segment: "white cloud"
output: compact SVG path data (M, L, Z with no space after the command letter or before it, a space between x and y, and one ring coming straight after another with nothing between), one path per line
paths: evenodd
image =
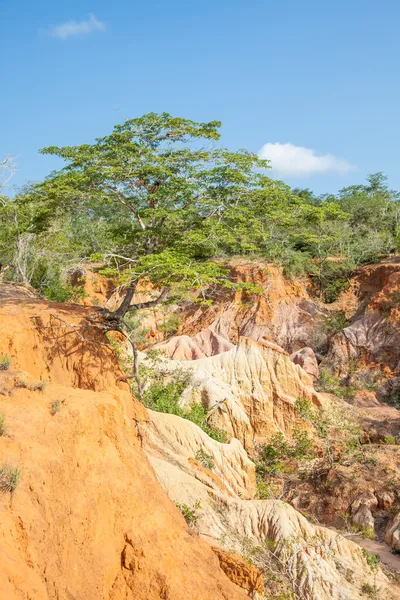
M330 154L318 156L313 149L294 145L290 143L266 143L259 152L260 158L267 159L271 161L270 165L274 171L283 175L290 176L309 176L315 174L322 174L332 172L343 174L353 170L353 166L345 160Z
M98 20L94 14L89 14L89 19L77 22L73 20L51 27L49 31L49 35L58 39L65 40L71 37L90 34L96 31L104 31L106 27L105 23Z

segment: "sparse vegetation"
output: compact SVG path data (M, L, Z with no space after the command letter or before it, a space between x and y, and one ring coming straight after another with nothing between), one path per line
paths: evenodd
M375 585L377 584L369 584L368 582L364 582L361 587L361 593L366 596L372 600L377 600L378 598L379 592L379 588Z
M266 500L274 497L274 493L270 484L263 480L262 476L258 472L256 475L256 499L262 500Z
M213 439L222 443L227 443L227 434L222 430L211 426L208 422L208 415L206 410L202 405L193 402L188 406L182 406L180 402L182 395L192 382L192 373L190 369L182 368L178 368L171 372L163 368L162 360L158 353L148 356L148 363L140 365L141 376L145 382L145 388L142 395L142 400L146 406L152 410L173 414L189 420L197 425Z
M64 400L59 398L51 402L50 409L50 414L53 416L60 412L61 407L64 401Z
M188 526L194 528L197 524L200 517L197 512L201 507L200 501L196 501L194 505L191 507L185 504L175 503L177 507L180 511L184 517Z
M209 470L213 470L215 463L214 459L211 454L206 453L203 449L199 449L196 453L195 455L195 459L204 467Z
M395 436L391 435L385 435L382 440L384 444L389 445L396 445L397 443L397 439Z
M335 395L336 396L343 399L350 400L354 398L355 393L358 389L356 386L349 383L346 384L342 382L340 378L330 373L329 369L321 369L319 378L317 381L315 386L317 390Z
M20 469L8 463L4 463L0 468L0 493L13 493L15 490L20 480L21 474Z
M4 355L0 357L0 371L4 371L9 370L9 369L11 365L11 359L8 355Z
M23 378L21 378L16 381L15 386L16 388L20 388L27 389L31 391L42 391L48 386L48 382L44 380L39 380L30 382Z
M378 570L380 563L380 557L370 552L366 549L362 547L362 552L363 556L366 560L369 567L370 567L371 571L375 572Z
M0 437L4 437L7 436L8 430L6 419L5 415L2 413L0 413Z

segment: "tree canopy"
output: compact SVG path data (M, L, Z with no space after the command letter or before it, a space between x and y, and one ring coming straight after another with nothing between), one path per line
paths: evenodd
M51 300L67 300L74 292L68 282L68 273L77 265L97 260L126 287L126 301L119 314L129 310L137 281L145 276L160 292L160 302L171 296L185 295L185 291L213 285L231 285L224 264L233 255L255 257L283 265L288 276L311 275L323 300L332 301L346 284L350 273L360 264L376 261L381 255L397 251L400 245L400 202L398 193L390 191L382 174L371 175L366 184L347 187L335 195L316 196L309 190L294 189L267 176L268 162L245 150L232 151L219 146L220 122L199 123L166 114L151 113L115 126L111 134L87 144L69 147L50 146L40 152L62 158L66 165L40 183L27 187L13 199L4 198L0 206L0 262L7 268L6 277L32 285Z

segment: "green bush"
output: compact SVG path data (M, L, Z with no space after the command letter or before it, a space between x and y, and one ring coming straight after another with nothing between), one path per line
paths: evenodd
M11 364L11 358L7 355L3 355L5 356L0 357L0 370L7 370L10 368Z
M362 550L363 557L365 558L368 565L373 572L375 572L378 570L380 562L380 557L377 555L373 554L364 548Z
M189 527L195 527L200 517L197 513L197 510L201 508L200 501L196 501L196 503L191 507L185 504L175 503L177 507L180 511L184 517Z
M397 443L397 439L395 436L391 435L387 435L383 437L383 443L387 445L394 445Z
M310 255L304 252L297 252L293 251L287 256L283 260L283 271L284 275L287 279L292 280L298 277L301 277L314 272L315 271L315 267L312 262Z
M257 474L256 477L256 499L263 500L269 499L273 497L273 493L270 485L264 481L260 475L261 474Z
M364 582L361 587L361 591L364 595L373 600L377 599L378 597L379 590L375 584L372 585L366 582Z
M319 274L316 278L319 287L322 293L325 302L330 303L334 302L339 297L340 293L346 290L350 284L350 278L354 269L349 263L343 262L334 262L330 260L326 260L323 264Z
M307 432L296 428L293 432L292 438L287 440L282 433L275 434L271 439L269 444L262 446L259 455L259 459L256 465L256 469L259 475L273 475L286 470L285 463L285 459L294 458L300 460L307 460L313 458L315 454L313 444Z
M176 415L189 420L197 425L213 439L222 443L227 443L227 434L222 430L210 426L207 421L207 412L202 405L193 403L188 410L181 406L179 402L182 393L187 385L184 381L179 380L174 382L164 383L152 383L143 394L143 401L146 406L152 410Z
M341 398L348 400L353 399L358 388L354 385L349 384L345 385L342 384L340 378L336 376L331 374L328 369L321 369L320 374L315 386L318 391L329 393Z

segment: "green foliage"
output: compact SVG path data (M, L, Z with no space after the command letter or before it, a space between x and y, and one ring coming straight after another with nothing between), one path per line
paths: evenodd
M0 357L0 370L7 370L10 368L11 364L11 358L7 355L3 355L5 356Z
M165 337L175 333L176 333L180 325L181 320L179 315L173 313L166 318L164 320L158 327L163 333Z
M385 396L385 402L390 405L400 409L400 384L396 386Z
M356 391L357 391L357 387L351 384L343 385L339 377L332 375L328 369L321 369L319 377L316 383L316 389L320 391L326 392L347 400L353 399Z
M273 497L273 492L270 485L266 482L265 482L262 477L258 472L256 475L256 499L263 500L269 499Z
M5 415L2 413L0 413L0 437L4 437L7 436L8 430L6 419Z
M391 435L385 435L382 440L384 444L389 445L393 445L397 444L397 439L395 436Z
M374 528L371 526L364 526L362 527L354 527L353 530L357 532L359 535L365 539L375 540L377 536L376 535Z
M261 475L273 475L286 471L285 460L289 458L294 458L300 460L307 460L314 457L314 450L312 441L306 431L295 429L291 439L285 438L282 433L278 433L271 437L270 443L263 446L260 451L258 463L256 465L257 473Z
M324 444L326 452L326 456L331 466L338 460L342 453L353 453L359 449L362 434L360 426L350 411L338 406L333 406L329 411L315 407L308 399L301 398L296 401L295 409L299 416L306 421L312 424L319 438ZM335 453L332 451L335 446Z
M3 463L0 469L0 493L13 493L15 490L20 480L21 474L21 470L9 463Z
M324 322L324 329L328 335L333 335L338 332L342 330L350 324L346 317L343 311L333 311L329 313Z
M201 507L200 501L197 500L193 506L189 506L185 504L175 503L177 507L180 511L184 517L189 527L195 527L200 517L197 512Z
M143 401L146 406L152 410L176 415L189 420L197 425L210 437L221 443L227 443L227 434L222 430L210 426L207 421L208 417L207 412L201 404L192 403L189 408L180 406L180 399L182 394L189 384L191 376L190 372L177 370L170 381L166 380L168 376L160 375L152 368L148 367L145 372L147 377L150 382L143 395Z
M201 465L207 469L211 470L214 468L215 464L214 458L210 454L206 453L203 449L199 449L195 454L195 458Z
M378 570L380 562L380 557L377 555L373 554L364 548L362 550L362 554L371 570L375 572Z

